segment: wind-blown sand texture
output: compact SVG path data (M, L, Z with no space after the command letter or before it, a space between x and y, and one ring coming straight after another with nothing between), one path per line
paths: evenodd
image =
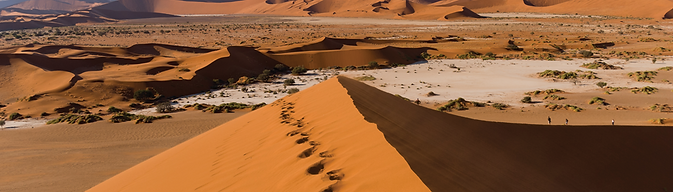
M529 125L485 122L455 116L420 107L351 79L338 77L276 102L196 137L148 160L96 186L88 191L138 191L159 190L182 191L186 190L318 191L539 191L658 190L669 187L668 176L673 169L673 154L664 152L673 149L669 142L673 130L659 127L634 127L612 126L574 127Z

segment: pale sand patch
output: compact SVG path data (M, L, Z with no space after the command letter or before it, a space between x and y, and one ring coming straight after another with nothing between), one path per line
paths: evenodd
M520 101L525 92L550 89L560 89L568 92L579 93L598 90L596 83L602 81L613 87L631 87L654 86L660 89L673 89L673 85L662 83L653 83L637 82L628 78L626 74L633 71L655 70L665 66L670 65L670 61L654 64L647 60L634 60L627 62L623 60L606 60L607 63L623 67L623 70L591 70L580 67L583 63L593 62L595 60L551 61L527 60L473 60L432 60L428 62L389 69L341 72L341 74L350 77L356 77L370 75L378 79L373 81L366 81L366 83L392 94L398 94L413 100L417 98L422 101L440 103L461 97L470 100L482 102L490 101L509 104L515 106L524 106ZM554 81L550 79L538 78L536 73L548 70L572 71L579 70L596 72L601 79L592 80L580 79L580 83L575 84L567 80L560 80ZM435 92L438 96L426 97L428 92ZM449 67L452 63L461 70Z

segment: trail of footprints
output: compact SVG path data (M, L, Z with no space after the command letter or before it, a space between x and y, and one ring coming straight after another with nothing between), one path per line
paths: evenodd
M296 127L298 128L286 134L289 137L298 137L298 139L294 142L299 145L307 144L311 147L299 153L298 158L306 158L316 154L320 143L316 141L312 141L310 138L310 129L307 130L304 118L299 119L293 118L295 104L291 102L286 102L282 100L279 100L282 110L280 115L281 123ZM323 159L309 167L306 171L311 175L318 175L324 172L326 160L333 157L333 154L328 151L323 151L317 154ZM332 181L336 181L336 183L321 191L322 192L333 192L338 182L344 178L344 174L338 169L329 171L322 176Z

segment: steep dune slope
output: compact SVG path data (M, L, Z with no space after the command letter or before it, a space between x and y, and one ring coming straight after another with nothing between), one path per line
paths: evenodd
M348 91L358 109L368 121L376 124L386 137L387 141L402 154L415 172L431 190L436 191L654 191L673 187L669 180L673 167L669 162L673 160L673 146L669 140L673 133L673 129L664 127L580 126L543 126L512 124L478 121L446 114L415 106L400 99L351 79L340 77L339 81Z
M486 122L459 117L417 106L352 79L337 77L297 94L292 95L192 139L160 154L96 186L88 191L185 191L189 190L266 191L429 191L554 191L655 191L672 187L669 178L672 171L673 149L669 139L673 134L673 130L665 127L581 126L545 126Z
M429 191L411 170L404 160L385 140L374 124L368 123L357 111L344 88L334 78L321 84L286 98L227 123L164 152L96 186L88 191L229 191Z

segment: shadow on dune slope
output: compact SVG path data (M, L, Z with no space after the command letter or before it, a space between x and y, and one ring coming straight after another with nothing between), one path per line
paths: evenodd
M369 122L375 123L391 145L405 158L413 170L431 190L436 191L659 191L673 186L670 181L673 171L673 144L669 141L673 134L673 129L665 127L586 126L550 126L514 124L478 121L447 114L416 106L393 96L354 80L339 76L339 80L348 91L358 109Z

